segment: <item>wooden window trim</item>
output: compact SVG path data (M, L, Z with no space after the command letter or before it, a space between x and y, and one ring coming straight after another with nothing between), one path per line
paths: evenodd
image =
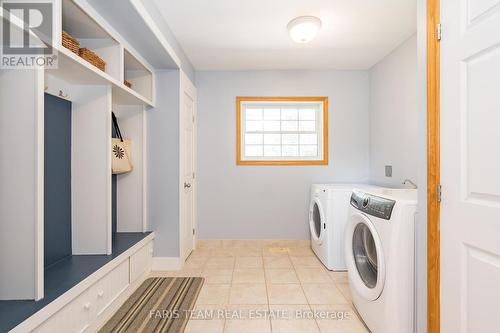
M272 97L236 96L236 164L239 165L328 165L328 109L328 97L323 96L317 97ZM304 160L242 160L241 141L241 102L258 102L260 101L265 102L273 101L288 102L323 102L323 160L310 160L312 161Z

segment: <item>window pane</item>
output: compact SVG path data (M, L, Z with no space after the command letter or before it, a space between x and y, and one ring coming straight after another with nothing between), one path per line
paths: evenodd
M269 145L279 145L281 144L280 139L280 134L265 134L264 137L264 144Z
M299 150L298 146L296 145L283 145L282 148L282 156L290 157L291 156L298 156Z
M317 134L300 134L300 143L301 145L305 145L310 144L315 145L318 143L317 140Z
M298 120L298 111L297 109L293 109L283 108L281 111L281 120Z
M279 132L280 130L280 121L264 121L264 131L275 131Z
M261 145L246 145L245 148L245 155L251 157L259 157L263 156L263 146Z
M316 118L316 111L317 110L308 108L306 109L300 109L299 114L299 120L313 120L313 122Z
M279 161L283 160L294 161L313 161L322 157L323 123L322 110L322 104L311 101L276 101L271 99L263 101L246 101L241 104L242 118L240 125L242 158L251 161Z
M245 143L248 144L262 144L263 142L263 135L261 134L245 134Z
M246 124L246 131L249 132L253 132L262 131L263 129L263 122L261 121L247 121Z
M299 121L299 130L302 131L316 131L316 125L315 121Z
M298 144L299 140L299 135L297 134L282 134L282 144L289 144L294 145Z
M277 157L281 156L281 146L277 145L268 145L264 146L264 156L273 157Z
M262 120L262 109L248 108L245 110L246 116L246 120Z
M296 121L282 121L281 124L281 130L284 131L297 131L298 129L298 122Z
M280 109L264 109L264 120L280 120Z
M301 145L300 148L300 156L306 157L317 156L317 145Z

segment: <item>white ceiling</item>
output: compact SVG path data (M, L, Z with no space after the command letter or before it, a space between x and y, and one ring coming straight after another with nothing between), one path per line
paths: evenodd
M255 70L278 69L368 69L416 32L416 0L154 0L185 52L197 70ZM316 39L308 44L296 44L289 38L286 26L291 19L303 15L312 15L321 18L323 26Z

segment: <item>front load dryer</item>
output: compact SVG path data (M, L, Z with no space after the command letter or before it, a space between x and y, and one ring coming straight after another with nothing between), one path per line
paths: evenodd
M372 333L410 333L415 332L415 229L417 198L417 191L405 189L382 189L354 190L350 202L351 206L345 235L346 239L345 244L346 262L348 269L348 278L353 304L363 320Z
M311 248L328 270L339 271L345 271L347 268L345 263L344 242L344 232L348 217L349 205L350 196L354 188L376 188L372 186L356 184L313 184L311 187L311 197L309 209L309 224L311 235Z

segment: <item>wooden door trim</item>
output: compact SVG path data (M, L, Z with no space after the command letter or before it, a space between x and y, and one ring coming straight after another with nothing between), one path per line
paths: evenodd
M427 212L428 216L427 235L427 298L428 316L427 321L428 333L440 333L440 230L439 226L440 216L440 205L438 199L438 187L440 183L440 47L437 34L437 26L440 21L440 0L427 0L427 114Z

